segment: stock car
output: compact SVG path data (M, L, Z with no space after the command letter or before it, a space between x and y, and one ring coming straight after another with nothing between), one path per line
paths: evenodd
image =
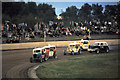
M30 61L31 63L35 61L37 61L41 63L44 61L47 61L47 56L45 52L45 48L36 48L34 49L33 50L33 55L34 56L30 57Z
M108 53L109 51L109 47L107 43L108 42L95 42L94 44L89 46L88 52L92 53L93 52L99 53L104 52Z
M41 48L37 48L33 49L33 55L34 56L30 57L30 61L31 63L35 61L37 61L41 63L44 61L46 61L50 58L49 57L57 58L56 51L56 46L52 45L47 45L49 46L45 46Z
M81 39L83 40L79 41L80 45L82 50L87 50L88 49L90 44L89 40L85 40Z
M70 43L68 46L67 50L64 50L64 55L70 54L74 55L75 54L81 54L80 43L74 42L75 43Z
M48 57L49 58L50 57L57 58L56 50L56 46L55 45L51 45L49 44L48 46L44 46L46 54Z

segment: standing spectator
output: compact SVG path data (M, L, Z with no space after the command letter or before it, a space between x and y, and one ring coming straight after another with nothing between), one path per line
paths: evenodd
M49 26L50 30L53 24L53 21L49 21Z
M57 26L57 22L56 21L53 25L53 29L56 30Z
M74 27L76 27L77 26L75 21L74 23Z
M41 25L41 29L43 32L44 27L44 23L42 21Z

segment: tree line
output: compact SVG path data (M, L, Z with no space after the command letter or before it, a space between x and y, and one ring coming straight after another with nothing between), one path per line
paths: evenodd
M90 5L87 3L86 3L79 9L75 6L68 7L65 12L64 12L60 14L63 18L63 21L68 21L68 22L72 21L81 22L81 21L83 22L88 21L86 22L93 21L101 21L99 22L104 21L112 21L110 22L117 21L119 24L120 20L119 22L120 14L120 4L114 5L106 5L104 11L102 5L97 4L99 3Z
M52 5L45 4L45 3L37 5L36 4L35 2L27 2L29 3L21 2L3 2L2 5L2 21L3 23L7 20L11 21L13 23L18 24L23 22L28 24L29 27L33 27L37 22L43 22L48 24L49 21L56 21L56 18L57 16L55 12L55 8L52 7ZM120 15L120 4L114 5L106 5L104 10L103 12L103 8L102 5L96 4L88 5L90 4L86 3L79 9L75 6L73 6L66 8L66 11L61 13L61 14L59 15L63 17L62 21L64 22L68 22L73 21L78 22L82 21L83 22L87 21L87 22L96 20L103 21L117 21L120 26L119 21L120 23L119 19Z
M53 20L57 19L56 18L55 8L52 7L52 5L45 4L45 3L37 5L36 4L35 2L27 2L29 3L21 2L3 2L2 5L2 21L3 23L7 20L15 24L23 23L23 22L28 24L29 27L33 27L37 22L41 22L48 23L48 21Z

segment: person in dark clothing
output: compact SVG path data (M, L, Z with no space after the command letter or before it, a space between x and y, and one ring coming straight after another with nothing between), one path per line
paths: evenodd
M75 21L74 23L74 27L76 27L77 26Z
M53 29L56 30L57 26L57 23L54 23L53 25Z

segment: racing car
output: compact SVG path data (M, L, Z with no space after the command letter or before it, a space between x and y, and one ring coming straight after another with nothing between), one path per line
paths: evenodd
M79 41L80 45L82 50L87 50L88 49L90 44L89 40L85 40L81 39L83 40Z
M44 61L47 61L48 57L47 59L47 55L45 51L45 50L44 46L43 48L37 48L33 49L33 55L34 56L30 57L30 61L31 63L35 61L37 61L41 63Z
M56 50L56 46L55 45L51 45L49 44L48 46L44 46L47 57L48 59L50 57L57 58Z
M104 52L108 53L109 52L109 48L107 42L95 42L94 44L89 46L88 52L93 53L91 52L101 53L99 52Z
M70 43L68 46L67 50L64 50L64 55L70 54L74 55L75 54L81 54L80 43L74 42L75 43Z

